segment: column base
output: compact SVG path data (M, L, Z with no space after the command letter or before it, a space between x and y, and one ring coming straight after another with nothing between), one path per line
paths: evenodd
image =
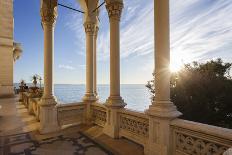
M105 106L109 107L118 108L122 108L126 106L127 105L124 101L121 96L110 96L106 101Z
M85 102L87 101L94 102L98 100L98 96L97 96L93 93L86 93L84 97L81 99Z
M60 126L58 125L57 110L56 104L57 104L56 100L53 96L53 98L43 98L41 99L40 108L40 126L39 131L41 134L45 134L58 131L60 130Z
M170 101L156 101L151 105L149 106L149 110L148 108L145 112L146 113L149 115L159 117L170 118L174 118L178 117L182 115L182 113L178 111L175 105Z

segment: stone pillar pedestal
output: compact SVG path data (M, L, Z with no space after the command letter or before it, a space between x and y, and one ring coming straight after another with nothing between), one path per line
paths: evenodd
M40 128L39 130L41 134L44 134L58 131L60 130L60 126L58 124L57 112L57 108L56 106L57 102L56 102L55 98L46 99L48 98L42 98L40 104L40 114L39 119L40 117Z
M113 138L119 138L119 121L117 115L118 109L123 108L127 105L126 104L120 95L120 20L121 14L123 7L123 3L120 1L113 1L107 3L106 8L107 9L110 21L110 95L106 101L105 105L108 107L107 114L107 120L106 124L104 128L104 133L108 135Z
M155 88L156 92L155 93L155 100L146 112L149 116L149 137L148 146L144 149L148 150L144 151L150 155L168 155L172 154L171 150L170 131L170 122L182 114L177 110L175 105L170 101L170 71L169 67L170 61L170 48L169 25L169 0L157 0L154 2L155 32Z

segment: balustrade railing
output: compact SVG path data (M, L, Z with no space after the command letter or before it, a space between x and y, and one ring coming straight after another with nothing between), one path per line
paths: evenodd
M57 105L57 113L59 125L68 125L79 124L83 122L84 118L84 114L86 105L84 103L80 102L80 103L61 104Z
M124 110L120 110L118 114L119 114L119 134L121 137L125 137L142 145L146 145L149 135L149 120L146 114L139 112L134 111L126 109L122 109Z
M232 148L232 130L200 123L179 119L174 119L170 125L171 129L169 133L166 134L171 136L170 147L173 155L223 155L224 152L230 148ZM149 116L144 113L130 110L126 109L119 109L117 113L118 121L119 133L119 137L124 137L144 146L144 148L148 146L149 138ZM85 121L87 105L81 102L80 103L60 104L56 105L57 111L58 121L60 126L84 123ZM107 107L102 104L96 103L92 103L90 106L91 117L92 123L104 128L107 120ZM23 103L27 108L31 107L31 110L39 121L39 98L32 98L26 93L22 93L22 97Z
M173 155L223 155L223 154L228 148L232 147L232 130L214 126L189 121L180 119L175 119L177 120L172 121L171 125L172 129L172 149Z
M104 127L104 126L106 122L106 114L107 116L106 111L106 107L104 105L97 103L95 103L91 105L92 121L93 123L98 125L102 127Z

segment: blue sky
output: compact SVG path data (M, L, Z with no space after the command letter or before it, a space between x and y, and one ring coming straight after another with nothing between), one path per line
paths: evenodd
M221 58L225 61L232 62L232 4L231 0L170 0L171 46L171 63L173 68L177 68L184 63L195 61L199 61L203 62L212 59ZM153 70L154 58L154 54L153 31L154 27L153 6L153 0L124 0L124 8L121 20L121 83L126 83L133 84L137 83L144 84L152 78L151 74ZM83 15L64 8L59 7L57 21L55 29L55 52L54 79L55 83L66 84L81 84L85 83L85 35L83 25ZM23 56L15 63L15 73L14 82L18 82L23 79L29 82L33 74L38 74L43 75L43 31L41 25L40 12L40 0L14 0L14 16L15 30L14 35L15 41L22 43L23 49ZM100 28L98 38L97 58L98 60L98 84L109 84L109 22L107 13L104 5L100 11ZM79 9L81 8L75 0L59 0L59 2Z

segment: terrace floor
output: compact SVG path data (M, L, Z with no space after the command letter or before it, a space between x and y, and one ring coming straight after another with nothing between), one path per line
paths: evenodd
M126 139L113 139L106 135L102 133L102 128L97 126L92 126L80 125L76 126L68 127L58 132L50 134L42 135L37 131L39 124L33 116L28 114L27 109L19 102L17 97L15 98L0 99L0 106L2 107L0 110L0 155L16 154L19 155L23 154L28 155L34 154L45 155L55 154L58 155L80 155L92 155L90 154L99 155L109 155L113 154L118 155L126 155L130 154L137 155L143 155L143 147Z

